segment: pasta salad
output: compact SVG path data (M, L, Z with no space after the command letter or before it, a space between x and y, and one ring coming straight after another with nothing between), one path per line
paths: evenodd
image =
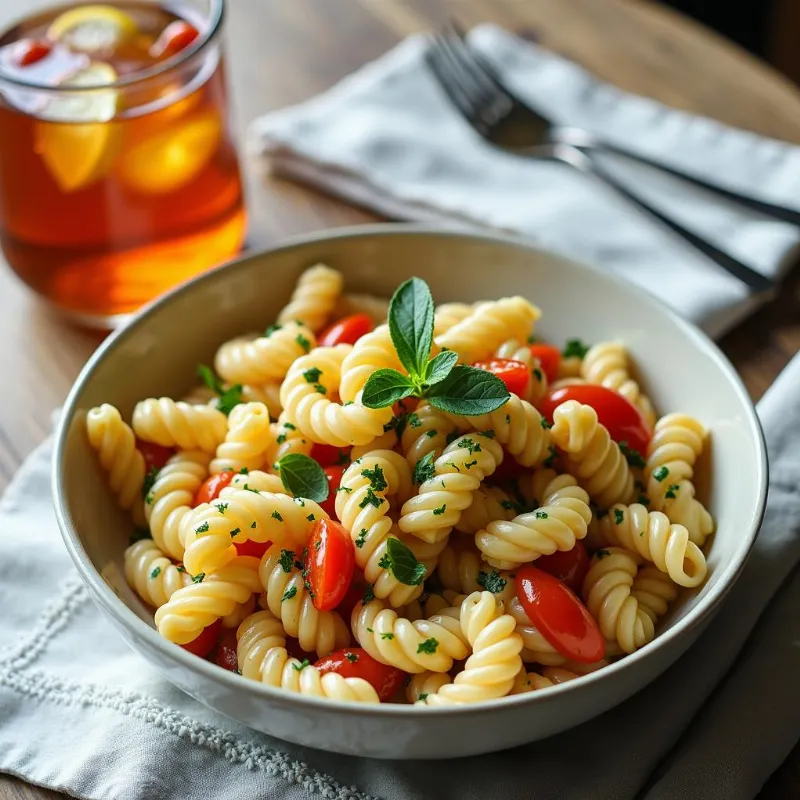
M695 467L704 452L706 433L700 422L680 412L660 416L636 379L624 344L568 342L563 350L535 336L540 310L522 297L435 306L427 285L416 277L400 285L390 301L344 293L342 274L322 264L304 271L289 303L264 332L222 343L211 366L199 365L200 384L181 399L148 397L137 404L129 422L109 403L87 412L87 435L121 508L130 512L136 531L123 559L127 582L154 612L154 625L167 640L244 677L299 694L355 702L409 702L424 706L466 704L547 688L596 670L648 644L680 588L697 589L707 577L706 543L715 526L693 485Z

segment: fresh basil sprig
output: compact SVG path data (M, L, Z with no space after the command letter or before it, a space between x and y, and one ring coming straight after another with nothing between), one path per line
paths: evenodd
M219 396L218 409L227 416L234 407L243 402L242 393L243 388L241 384L236 384L229 386L227 390L219 378L209 366L202 364L198 364L197 371L198 376L205 385Z
M282 457L277 463L281 480L287 491L295 497L305 498L321 504L329 497L329 482L321 466L313 459L303 454L297 453L291 453Z
M431 359L430 354L433 343L434 303L427 284L419 278L411 278L398 287L389 304L389 327L391 338L399 359L408 375L392 369L379 369L370 376L363 391L362 402L368 408L385 408L409 396L425 398L434 406L444 411L460 415L471 416L487 414L503 405L511 397L504 383L490 372L470 366L456 365L459 356L451 351L443 351Z
M396 580L406 585L415 586L421 584L425 576L425 566L417 560L412 551L398 539L390 536L387 540L387 551L379 562L379 566L389 570Z

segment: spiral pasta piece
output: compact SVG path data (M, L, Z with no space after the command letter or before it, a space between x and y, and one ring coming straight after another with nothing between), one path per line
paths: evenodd
M392 418L392 408L369 409L360 404L360 396L352 403L343 405L330 399L339 391L342 363L353 348L348 345L339 345L335 347L320 347L311 353L296 360L281 387L281 399L284 406L286 418L298 428L304 436L314 442L330 444L337 447L366 444L383 434L385 426Z
M228 487L258 492L266 492L276 494L285 494L292 497L291 493L285 488L279 475L258 470L254 470L234 475Z
M270 426L269 411L263 403L245 403L234 406L228 417L228 430L224 442L217 447L216 454L209 467L211 474L227 469L238 472L243 469L256 470L264 466L267 453L273 446L274 440Z
M260 386L256 386L245 384L242 387L242 402L259 402L264 404L267 408L271 418L276 420L282 412L282 406L280 400L280 382L271 382Z
M244 677L258 681L266 685L303 695L351 702L378 703L379 699L375 689L362 678L345 678L336 673L323 674L314 666L290 657L285 648L285 637L281 622L268 611L260 611L245 619L237 629L237 658L240 671Z
M154 608L164 605L177 590L190 583L191 579L185 570L180 570L164 553L152 539L143 539L129 546L124 552L124 571L127 582L137 593L142 600Z
M401 450L408 460L412 467L429 453L433 452L436 459L441 455L448 443L448 437L458 431L459 427L448 415L425 402L421 402L415 411L409 414L400 440Z
M662 511L668 516L671 522L683 525L687 530L691 541L701 547L714 528L713 519L702 503L695 498L695 488L692 482L696 460L702 455L705 435L705 430L700 422L686 414L670 414L658 420L648 447L645 474L648 495L655 509Z
M688 531L684 526L671 523L666 515L658 511L650 512L641 504L624 505L618 504L611 507L608 513L598 523L605 541L611 544L620 546L638 554L644 559L653 563L661 571L667 573L674 582L682 586L693 588L701 584L706 577L707 569L705 557L697 545L689 540Z
M226 381L233 384L244 384L256 387L271 383L282 381L294 360L307 353L316 346L316 339L311 329L301 322L291 319L284 323L272 326L266 334L255 338L239 337L226 342L218 349L214 361L215 371Z
M140 402L134 408L132 426L134 431L140 439L167 447L175 447L185 450L202 450L213 454L225 438L228 427L227 418L223 413L207 405L191 405L165 397L148 399Z
M411 494L412 480L410 465L401 455L392 451L381 450L368 453L349 466L342 476L335 503L337 516L351 534L355 547L356 564L362 570L367 581L373 585L373 594L379 599L386 599L389 604L395 607L406 605L422 593L424 586L401 584L389 569L379 564L387 555L389 538L398 538L411 549L415 556L426 568L426 575L434 568L439 549L403 535L394 529L394 524L388 513L390 509L389 496L404 498Z
M585 538L592 515L587 494L570 475L557 475L551 470L545 470L545 484L541 492L543 505L536 510L518 515L510 521L496 520L475 535L475 543L487 562L500 569L511 569L544 555L551 554L557 550L568 551L574 547L576 540Z
M213 573L236 557L235 543L247 541L270 542L294 550L302 549L316 520L329 518L326 512L313 501L301 498L291 498L287 495L226 487L212 504L200 504L181 522L181 535L185 544L184 563L190 573Z
M603 660L592 664L581 664L567 661L563 666L549 666L539 672L528 672L523 668L515 679L514 686L510 694L520 694L547 688L576 679L597 670L607 665L607 661Z
M637 407L651 428L655 421L655 414L651 401L641 390L638 384L629 374L629 360L626 348L620 342L602 342L590 347L581 364L581 377L589 383L602 385L619 393Z
M678 597L678 587L669 577L655 567L645 565L639 568L633 582L631 594L637 600L642 611L648 615L654 623L667 613L669 605Z
M515 505L508 494L498 487L482 486L473 493L472 503L463 511L455 529L462 533L473 535L496 520L511 520L515 515Z
M312 593L306 582L296 552L289 550L284 550L278 545L272 545L262 557L259 569L260 579L266 594L267 606L273 615L280 619L287 634L298 639L301 648L306 652L316 652L320 658L350 643L350 632L339 614L334 611L320 611L314 606Z
M257 594L252 594L248 600L243 603L237 605L231 613L221 618L222 627L228 629L237 629L243 620L255 612Z
M368 443L364 445L354 446L350 452L350 460L355 461L367 454L379 450L393 450L398 443L398 437L395 429L390 429Z
M438 706L473 703L504 696L512 690L515 679L522 668L522 661L519 655L523 645L521 637L515 632L516 623L513 617L504 613L504 606L489 592L474 592L462 602L460 609L460 621L463 632L472 648L472 653L465 663L463 671L456 675L453 682L441 686L436 693L428 695L425 701L428 706Z
M124 510L132 512L135 524L139 525L145 520L141 502L145 473L145 462L143 456L136 447L134 431L123 420L118 410L110 404L103 404L88 411L86 422L88 439L92 447L97 453L101 466L108 474L109 487L116 497L119 505Z
M341 378L339 388L339 394L342 402L356 401L370 376L379 369L393 369L402 373L406 372L399 359L392 341L388 324L381 326L359 338L341 364Z
M523 659L548 666L561 666L568 660L554 647L548 641L531 621L515 595L507 606L508 613L516 620L516 631L522 639L523 645Z
M475 307L471 304L459 303L447 303L439 305L435 310L434 319L434 337L439 337L464 320L473 313Z
M185 644L195 639L204 629L217 620L234 612L237 606L248 601L252 594L262 589L258 574L259 559L247 556L238 556L215 574L201 576L200 582L194 582L175 591L166 603L156 610L155 623L160 633L170 641L180 644Z
M395 611L386 607L377 599L363 605L356 604L352 612L351 627L356 640L375 660L413 674L427 671L441 673L449 671L454 661L466 658L469 649L458 618L442 613L425 620L410 621L399 617Z
M469 507L476 491L485 477L492 474L503 460L503 450L491 437L477 435L458 438L446 447L442 455L432 463L433 475L421 484L417 495L404 503L398 525L401 531L411 534L429 543L440 542L448 536L453 526L458 523L463 510Z
M436 341L439 346L455 351L463 363L471 363L489 357L506 339L513 338L524 341L532 331L535 322L541 315L541 311L522 297L511 297L481 304L474 309L472 313L437 337Z
M498 572L481 560L480 553L471 549L466 549L448 544L439 557L436 573L444 589L466 595L478 591L490 591L500 600L507 604L516 595L516 585L514 578L507 572Z
M182 560L185 548L181 536L180 525L185 516L190 513L194 504L195 495L208 475L209 454L199 451L180 451L170 458L162 469L158 472L154 483L144 500L144 513L153 539L159 548L175 560Z
M430 695L435 694L446 684L451 682L451 678L447 674L431 672L423 672L411 676L405 688L405 695L408 702L412 704L423 701Z
M537 409L528 402L512 394L505 404L490 414L478 416L464 416L448 415L459 427L479 431L493 430L496 440L524 467L538 467L553 454L551 432L546 421Z
M597 621L603 636L609 641L617 643L625 653L632 653L653 640L655 634L653 620L632 594L632 585L637 573L640 558L621 548L613 547L598 552L592 559L583 586L583 596L590 612Z
M427 619L432 616L460 604L466 595L461 593L445 589L442 593L434 592L429 593L425 592L398 611L399 616L411 622Z
M278 462L286 455L296 453L310 456L314 443L304 435L295 424L290 421L284 411L276 423L271 424L271 432L272 444L266 455L267 467L276 470Z
M606 428L598 421L597 414L592 407L570 399L556 408L554 414L554 424L550 432L556 445L566 453L565 466L568 472L575 476L592 498L602 507L608 507L616 503L631 502L634 490L632 473L625 458L616 442L612 440Z
M322 329L333 312L342 293L344 281L341 273L323 264L317 264L305 270L299 278L290 301L281 311L278 316L278 323L286 324L292 321L299 321L316 333Z
M533 355L530 344L525 344L515 339L509 339L499 346L494 354L494 358L509 359L518 361L526 365L529 370L528 378L526 386L520 397L533 404L538 403L548 391L548 381L539 360Z

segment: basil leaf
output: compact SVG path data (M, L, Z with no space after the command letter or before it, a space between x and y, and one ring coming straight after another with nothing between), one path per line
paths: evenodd
M197 374L202 383L207 387L219 395L223 394L224 389L220 380L209 366L202 364L198 364L197 369Z
M381 561L388 561L387 567L396 580L406 585L413 586L420 585L424 579L426 570L424 564L418 562L412 551L398 539L390 536L387 540L387 554Z
M425 382L426 386L431 386L440 382L445 379L452 370L458 359L458 354L453 351L445 351L440 353L426 365Z
M455 367L444 380L430 388L426 395L431 405L445 412L468 416L475 416L490 413L503 405L509 399L510 394L504 383L490 372L473 367L460 365Z
M384 368L376 371L369 377L365 385L362 396L362 402L365 407L375 409L389 406L413 393L415 387L409 378L396 370Z
M297 453L290 453L281 458L278 464L279 473L283 485L289 493L295 497L305 498L321 504L329 497L329 482L321 466L313 459L303 454Z
M402 284L395 292L390 302L388 319L391 337L399 359L408 372L412 379L422 380L429 357L433 339L434 307L430 291L426 283L418 278L411 278Z

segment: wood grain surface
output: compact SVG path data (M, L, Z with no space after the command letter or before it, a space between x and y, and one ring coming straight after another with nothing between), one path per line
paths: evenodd
M379 55L408 33L428 29L453 16L467 26L488 20L536 37L540 42L625 89L765 135L800 143L800 93L790 82L733 45L674 12L653 3L625 3L614 0L290 0L237 0L230 2L227 33L235 120L240 134L255 115L308 98ZM62 401L85 360L101 340L97 335L69 327L36 301L5 266L0 264L0 370L4 378L0 401L0 489L7 483L25 456L49 432L51 411ZM376 220L375 215L268 176L260 165L242 155L251 219L250 247L260 248L295 233ZM800 345L800 275L794 274L772 302L723 340L722 347L740 372L754 399L759 398ZM800 750L795 751L762 791L761 800L787 799L800 797ZM63 797L0 774L0 800ZM0 0L0 24L31 6L29 0Z

